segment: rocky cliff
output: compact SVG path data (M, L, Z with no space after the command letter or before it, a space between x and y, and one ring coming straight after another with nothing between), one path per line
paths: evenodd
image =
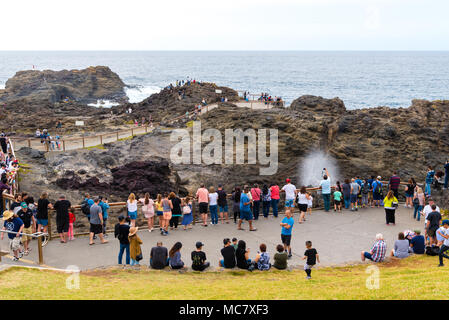
M0 91L0 102L24 99L28 101L47 101L52 103L61 101L66 98L70 100L82 103L90 103L95 102L100 99L106 99L120 101L126 101L127 97L124 91L125 85L116 73L112 72L109 67L99 66L80 70L67 70L57 71L47 70L41 71L35 70L21 71L16 73L14 77L10 78L6 83L5 89Z

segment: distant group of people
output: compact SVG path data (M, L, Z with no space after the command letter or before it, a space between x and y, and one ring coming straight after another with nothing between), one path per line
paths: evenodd
M59 134L54 137L50 135L47 129L39 130L41 129L36 129L35 136L36 138L40 139L42 144L47 145L49 150L61 150L61 145L60 138ZM57 128L62 128L62 123L58 122Z

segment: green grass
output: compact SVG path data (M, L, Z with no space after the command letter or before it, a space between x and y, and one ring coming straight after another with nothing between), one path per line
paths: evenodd
M383 299L387 300L406 299L447 299L449 288L449 267L437 268L438 257L416 256L400 261L396 260L378 265L380 278L379 289L367 289L366 284L369 274L365 271L373 264L317 269L312 272L313 280L306 280L304 270L259 272L233 271L199 273L195 272L180 273L172 271L155 271L142 267L142 270L125 270L114 268L80 273L80 289L67 290L66 285L67 274L53 271L19 268L12 268L0 273L0 298L17 299L98 299L99 295L103 299L178 299L199 300L222 299L284 299Z
M105 148L103 144L101 144L97 145L84 148L90 150L94 149L98 149L105 150Z

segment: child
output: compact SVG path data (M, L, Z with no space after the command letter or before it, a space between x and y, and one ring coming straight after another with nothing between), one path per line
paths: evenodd
M75 216L72 211L69 211L69 222L68 239L70 240L74 240L74 226L73 228L74 223L76 220Z
M318 253L317 253L316 249L312 248L312 242L310 241L306 241L306 250L304 254L303 260L307 259L305 266L304 264L304 269L307 275L306 279L311 279L311 274L312 270L311 270L318 261L318 263L320 262Z
M188 229L192 229L191 224L193 220L192 210L192 206L191 202L190 197L186 197L184 201L183 199L182 206L182 211L183 217L182 222L183 228L185 231L188 227Z
M131 227L129 230L129 235L128 237L130 245L130 256L131 260L130 263L131 266L136 265L140 265L139 262L142 258L141 244L143 243L141 239L137 236L138 227Z
M341 212L342 200L342 193L337 189L336 189L333 194L334 198L334 212L338 211Z
M234 237L233 239L232 237L232 246L233 246L235 250L237 250L238 244L238 239Z
M312 214L313 200L312 194L309 192L306 193L309 195L308 204L307 210L308 214Z

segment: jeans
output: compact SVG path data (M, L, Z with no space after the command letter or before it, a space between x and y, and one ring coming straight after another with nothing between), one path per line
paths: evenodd
M210 205L209 208L211 216L211 220L212 224L218 224L218 216L217 212L218 206L216 205Z
M273 211L273 216L276 217L278 216L278 207L279 199L273 199L271 200L271 204Z
M425 187L425 193L427 196L431 196L431 183L426 182Z
M417 221L420 221L421 212L423 208L424 207L418 204L414 204L414 219L417 219Z
M445 173L444 188L446 188L447 190L449 183L449 171Z
M130 264L130 245L128 244L120 244L120 249L118 257L118 264L122 264L122 261L123 253L126 249L126 264Z
M322 194L324 203L324 207L325 211L329 211L330 209L330 194Z
M344 196L344 205L346 209L348 209L350 205L350 196Z
M263 201L262 203L263 211L263 215L264 217L268 217L270 208L270 201Z
M257 220L259 216L260 208L260 200L256 200L258 201L253 201L253 215L255 220Z
M449 256L444 253L445 252L448 250L449 250L449 246L447 246L443 244L440 249L439 254L439 262L441 266L443 263L443 257L447 259L449 259Z

